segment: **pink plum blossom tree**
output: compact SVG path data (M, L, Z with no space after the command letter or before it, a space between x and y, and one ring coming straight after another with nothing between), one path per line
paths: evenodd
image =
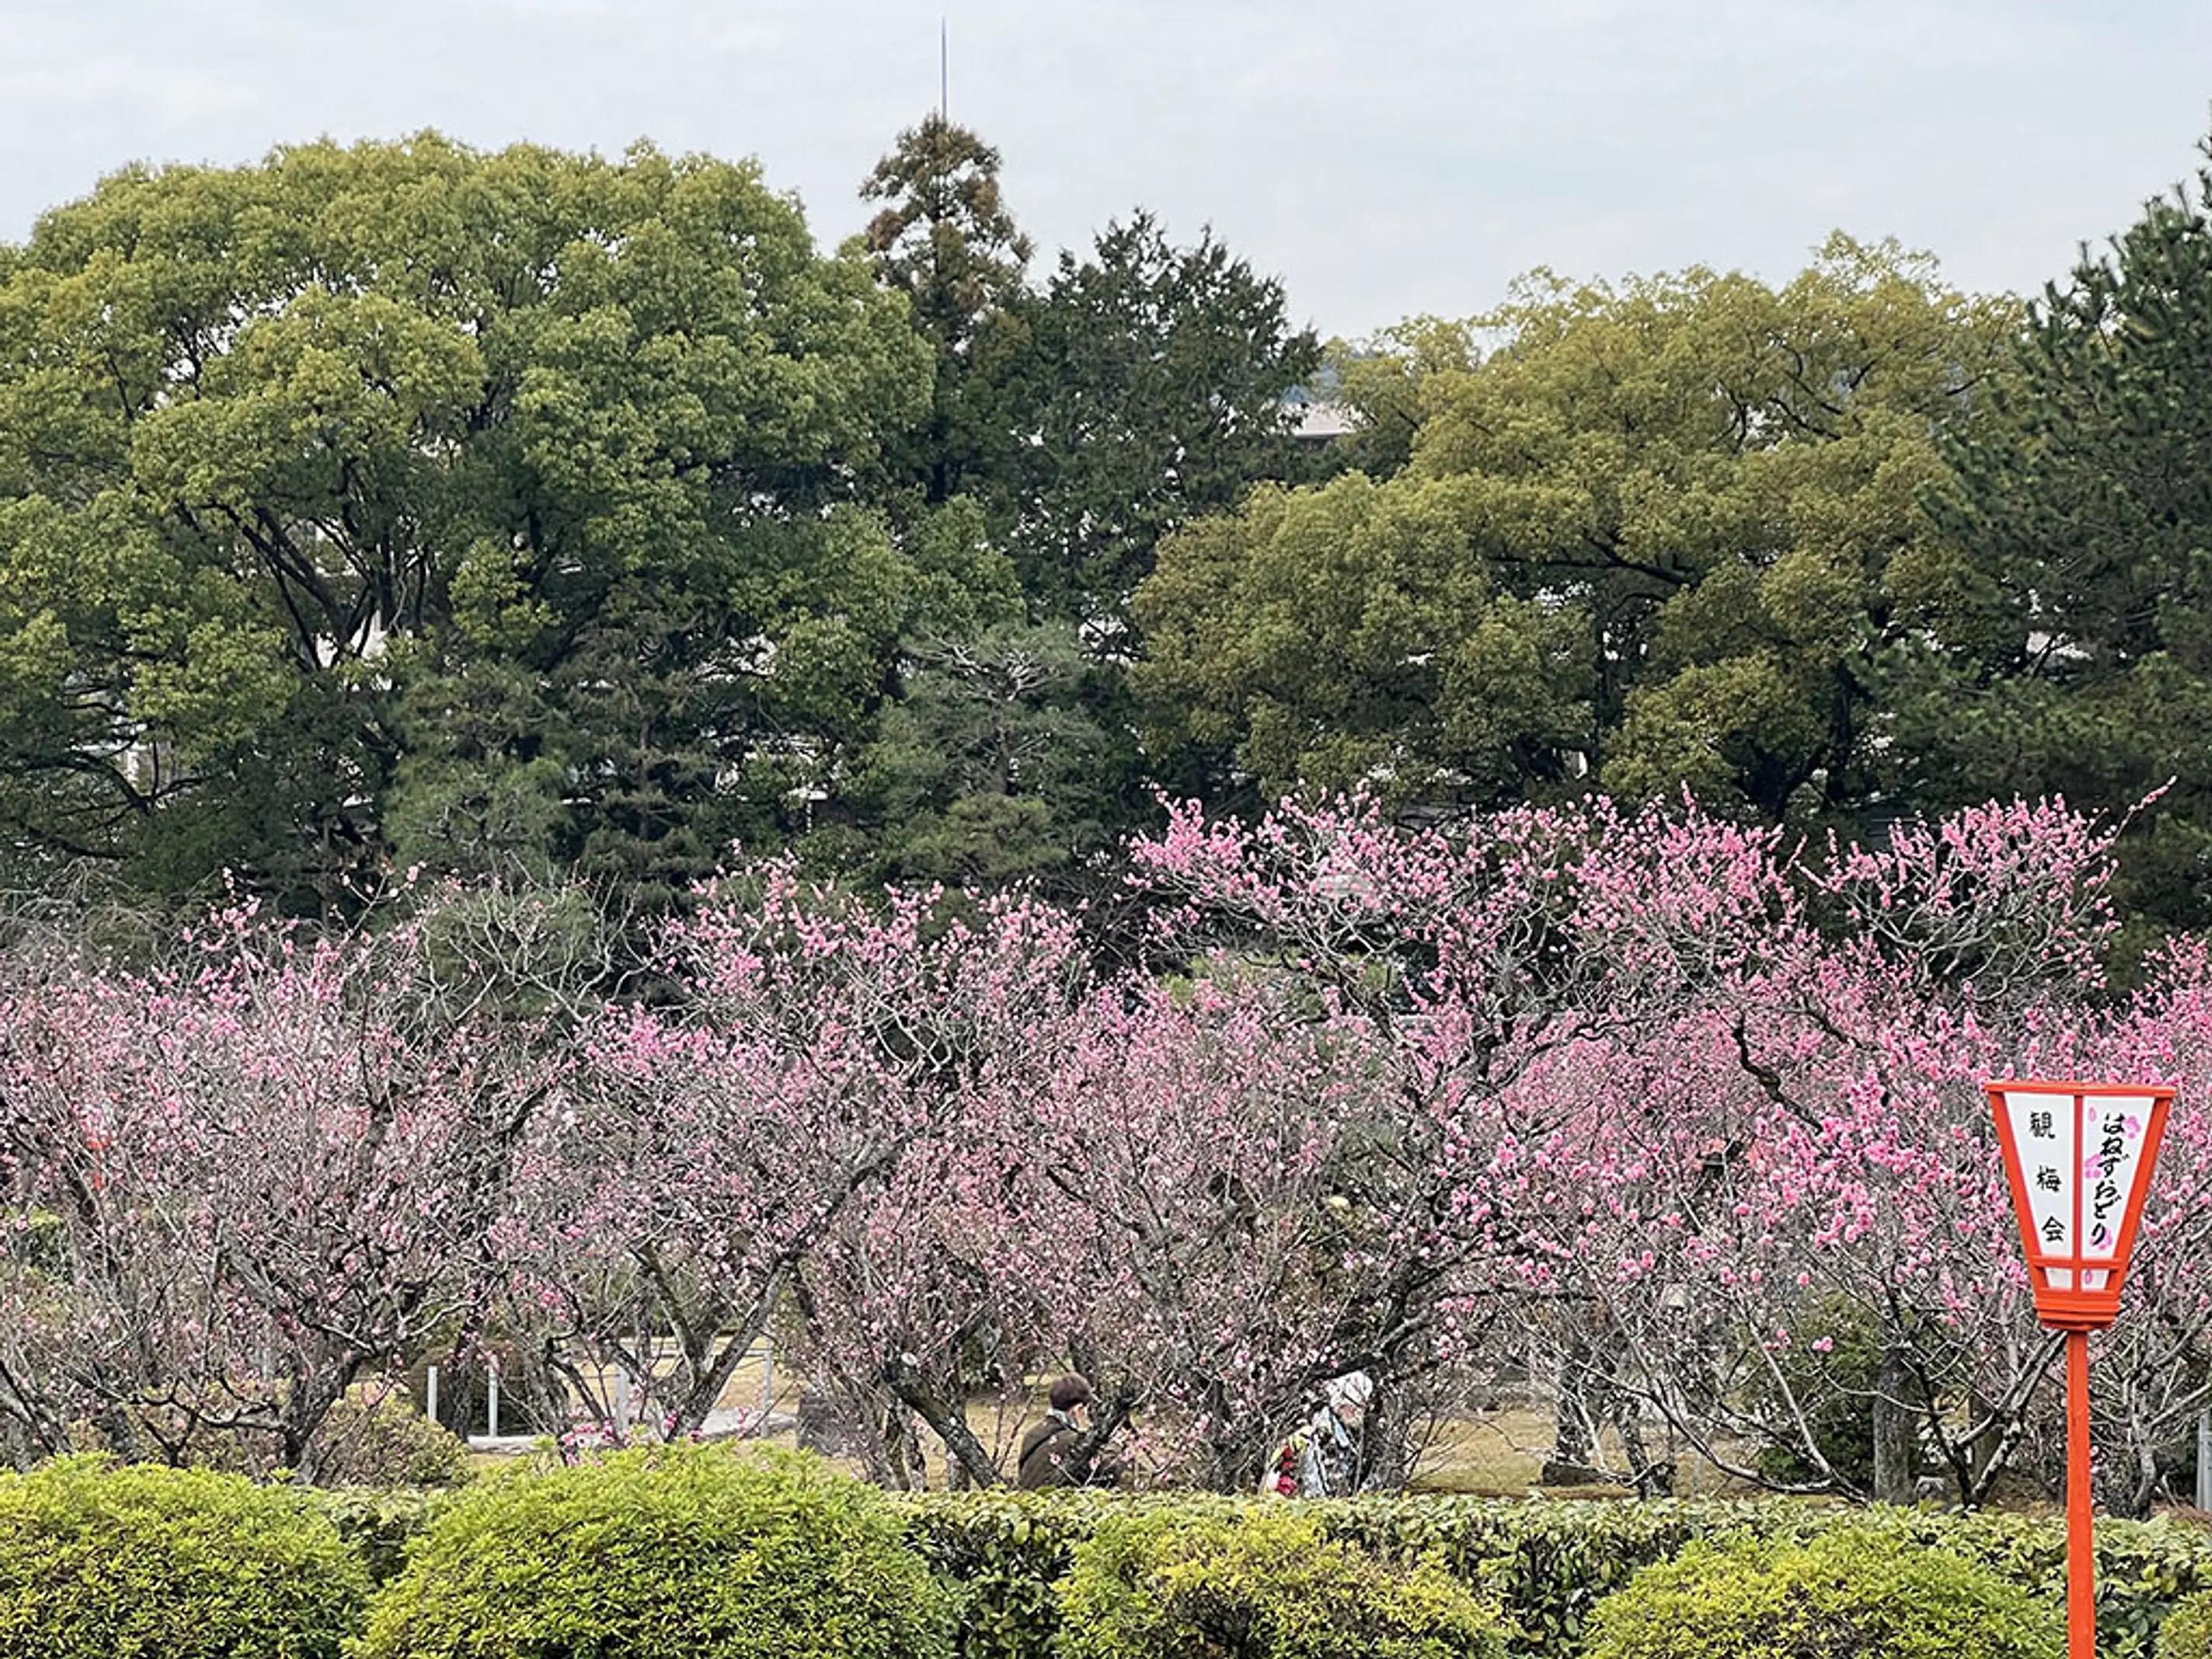
M775 863L720 886L671 933L671 1006L611 1007L584 1042L557 1109L542 1115L521 1159L512 1212L499 1237L524 1321L593 1416L611 1422L611 1376L626 1374L651 1425L673 1434L699 1430L796 1281L799 1270L850 1208L957 1130L977 1084L1064 995L1075 969L1070 920L1036 904L1008 902L972 920L940 916L938 894L899 894L882 908L805 885L788 863Z
M380 932L363 927L319 939L263 919L245 904L188 931L171 963L141 972L105 968L80 955L14 976L0 1001L0 1136L11 1175L0 1282L0 1409L27 1453L63 1451L89 1437L125 1454L179 1461L212 1454L314 1474L322 1419L351 1384L471 1322L489 1289L483 1244L503 1197L513 1151L550 1085L544 1046L489 1018L434 957L428 915Z

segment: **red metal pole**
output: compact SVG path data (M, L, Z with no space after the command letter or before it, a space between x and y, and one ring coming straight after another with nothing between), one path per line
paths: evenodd
M2095 1659L2095 1618L2090 1485L2090 1434L2087 1330L2075 1329L2066 1332L2067 1430L2068 1584L2069 1659Z

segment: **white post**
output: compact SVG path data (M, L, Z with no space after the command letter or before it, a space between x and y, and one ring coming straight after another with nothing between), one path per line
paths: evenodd
M2212 1409L2200 1411L2197 1425L2197 1455L2196 1502L2199 1510L2212 1510Z
M488 1374L488 1437L496 1438L499 1434L499 1370L497 1358L494 1358L490 1363Z
M631 1377L625 1366L617 1365L614 1387L614 1424L617 1435L626 1437L630 1420L631 1403Z
M434 1364L426 1367L425 1407L425 1417L434 1424L438 1420L439 1388L439 1377L438 1368Z

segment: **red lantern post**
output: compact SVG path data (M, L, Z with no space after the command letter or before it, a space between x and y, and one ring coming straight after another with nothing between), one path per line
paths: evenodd
M2087 1334L2113 1322L2174 1090L2162 1085L2010 1080L1987 1084L2013 1195L2039 1319L2047 1328L2064 1333L2066 1346L2069 1659L2094 1659L2094 1615L2087 1372Z

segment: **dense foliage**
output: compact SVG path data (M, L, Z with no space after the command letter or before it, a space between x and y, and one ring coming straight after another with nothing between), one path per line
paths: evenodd
M1305 784L1340 790L1379 779L1399 801L1499 803L1601 789L1632 797L1695 792L1772 820L1849 820L1896 793L1894 744L1883 738L1883 653L1926 625L1926 595L1955 582L1959 553L1937 541L1917 495L1946 472L1936 445L1972 415L2017 322L2010 309L1947 289L1926 258L1836 238L1810 270L1781 289L1701 270L1612 287L1531 279L1506 307L1470 325L1455 362L1426 341L1407 460L1394 477L1351 473L1315 489L1260 492L1239 514L1196 526L1170 543L1138 604L1151 648L1140 677L1158 750L1213 751L1272 795Z
M2212 173L2201 172L2189 185L2146 205L2142 217L2049 292L2016 349L2017 369L1985 420L1954 435L1955 477L1936 498L1949 541L1972 553L1945 598L1939 621L1901 671L1927 690L1899 736L1922 759L1907 788L1934 805L1980 799L1992 793L2063 791L2071 799L2123 802L2171 784L2130 860L2132 907L2169 925L2212 922L2212 813L2206 799L2206 715L2212 708L2212 474L2205 368L2212 339Z
M94 1458L55 1462L27 1475L0 1475L0 1650L17 1659L235 1659L246 1654L276 1659L337 1659L356 1629L368 1583L361 1563L301 1494L204 1470L111 1467Z
M1695 1546L1674 1560L1649 1568L1599 1608L1583 1652L1590 1659L2057 1659L2065 1648L2065 1627L2059 1613L1985 1570L1943 1551L1899 1552L1894 1540L1839 1531L1801 1545Z
M1074 1553L1073 1570L1061 1591L1060 1651L1069 1659L1178 1659L1179 1656L1219 1655L1224 1659L1504 1659L1506 1637L1496 1613L1433 1565L1393 1568L1326 1535L1317 1516L1272 1506L1218 1519L1164 1513L1106 1516Z
M418 1659L465 1654L475 1659L531 1659L550 1653L621 1652L638 1659L938 1659L951 1653L946 1600L900 1538L898 1524L876 1492L801 1458L734 1458L725 1449L670 1449L614 1455L594 1465L485 1482L443 1512L371 1609L362 1659Z
M2212 1591L2191 1596L2178 1604L2159 1629L2158 1644L2159 1659L2204 1659L2212 1653Z
M1377 1561L1433 1564L1503 1609L1514 1654L1567 1659L1582 1653L1595 1612L1645 1568L1674 1560L1698 1541L1722 1547L1748 1540L1798 1546L1839 1528L1851 1535L1844 1547L1887 1571L1932 1553L1968 1563L2048 1610L2064 1607L2067 1543L2063 1524L2008 1514L1957 1515L1890 1508L1847 1509L1789 1503L1510 1501L1422 1496L1327 1501L1312 1508L1327 1538L1356 1547ZM1197 1495L917 1494L899 1500L916 1547L962 1592L964 1650L975 1659L1020 1659L1050 1651L1062 1612L1054 1585L1065 1583L1077 1548L1110 1517L1162 1516L1173 1524L1227 1532L1255 1511L1251 1501ZM2102 1520L2096 1531L2100 1651L2118 1656L2160 1652L2195 1595L2212 1586L2212 1540L2193 1526Z
M2178 779L2129 831L2124 907L2152 934L2210 915L2189 710L2203 701L2199 363L2212 257L2204 180L2175 193L2032 307L1949 288L1929 256L1838 234L1778 285L1706 270L1575 283L1540 271L1467 321L1419 319L1324 357L1281 287L1206 234L1182 244L1140 207L1039 269L983 140L934 115L903 134L860 187L876 210L864 236L828 257L753 167L636 149L617 161L521 147L484 155L441 139L283 148L254 167L128 169L50 214L0 269L0 833L27 872L102 867L160 896L203 890L221 869L294 911L349 911L404 867L589 878L611 915L665 911L738 840L852 877L1103 890L1096 861L1148 814L1152 783L1245 809L1290 791L1361 787L1420 811L1680 791L1749 819L1850 835L2020 792L2119 812ZM1353 430L1328 447L1294 435L1307 399L1337 399Z
M1157 537L1284 465L1285 393L1318 362L1318 347L1283 322L1283 294L1210 240L1183 251L1141 214L1033 293L988 145L938 119L906 134L864 190L884 204L864 242L828 258L753 167L637 149L614 161L520 146L483 155L427 133L399 143L286 147L256 167L128 169L46 216L0 274L0 830L32 867L112 863L141 890L188 892L222 869L295 910L348 909L401 866L595 879L617 907L665 908L740 838L757 846L810 840L826 861L998 879L1075 862L1128 813L1116 670L1101 702L1017 684L1004 705L1034 705L1047 742L1086 716L1100 736L1030 769L1000 753L986 781L959 777L909 849L900 781L878 782L870 750L911 750L907 732L878 732L912 670L953 661L996 629L1088 624L1146 569ZM1026 850L996 862L986 852L1024 811ZM913 698L908 727L945 702Z
M1749 1564L1767 1580L1784 1558L1805 1601L1841 1600L1847 1619L1887 1619L1898 1584L1931 1571L1940 1583L1905 1634L1973 1650L1936 1617L1958 1591L1996 1597L1990 1633L2045 1623L2064 1602L2067 1544L2063 1525L2020 1516L1741 1503L1587 1503L1371 1497L1299 1505L1193 1494L936 1492L884 1499L816 1464L690 1447L495 1477L459 1494L252 1489L235 1477L71 1462L1 1481L0 1580L58 1646L7 1650L73 1659L96 1652L331 1654L373 1619L372 1651L506 1654L533 1632L566 1652L623 1618L631 1631L688 1632L700 1651L740 1652L769 1619L789 1618L793 1640L846 1640L855 1656L878 1651L888 1627L927 1654L949 1633L965 1659L1045 1659L1076 1638L1133 1658L1152 1650L1127 1620L1249 1618L1247 1641L1318 1628L1309 1616L1346 1584L1358 1583L1365 1611L1342 1614L1347 1629L1379 1612L1425 1607L1489 1652L1495 1634L1527 1659L1576 1659L1593 1626L1636 1626L1638 1607L1695 1582L1699 1607L1753 1608L1758 1584L1727 1578ZM2212 1541L2194 1525L2105 1521L2096 1534L2100 1650L2122 1659L2188 1654L2212 1580ZM794 1583L822 1588L833 1550L879 1575L833 1607L792 1606ZM1617 1613L1600 1613L1642 1570L1673 1561L1680 1571L1641 1584ZM386 1589L364 1614L362 1566ZM1833 1559L1848 1559L1858 1595L1835 1583ZM753 1571L770 1556L790 1568L792 1581ZM190 1629L210 1632L205 1650L179 1645ZM65 1594L79 1620L52 1619Z
M636 151L617 163L520 147L486 157L427 135L398 145L304 145L236 171L128 171L44 218L0 285L0 557L10 824L38 848L126 860L155 886L185 887L225 865L303 903L380 882L383 860L601 871L652 890L705 872L732 835L776 821L783 794L863 733L867 696L902 625L930 604L931 580L854 495L854 473L928 395L927 355L863 264L817 256L796 208L744 167Z

